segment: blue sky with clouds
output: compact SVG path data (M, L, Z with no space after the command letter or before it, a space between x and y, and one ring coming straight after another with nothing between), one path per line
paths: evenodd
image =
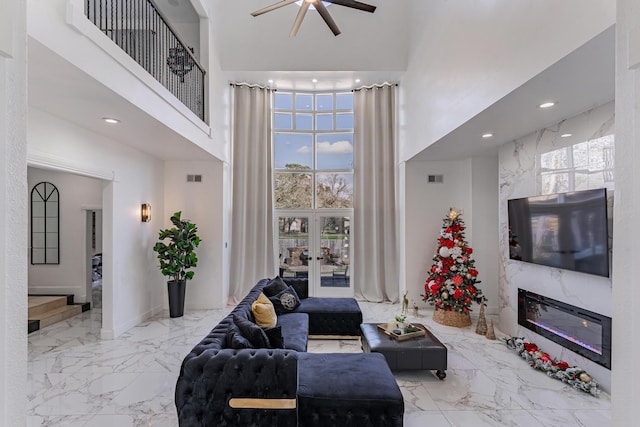
M317 134L317 169L333 169L344 170L353 168L353 133L330 133L330 134ZM275 165L276 169L284 169L286 164L294 163L313 168L313 134L286 133L276 133L275 138Z

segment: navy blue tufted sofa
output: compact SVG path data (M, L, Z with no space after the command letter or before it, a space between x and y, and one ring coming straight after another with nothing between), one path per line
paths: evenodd
M347 301L335 304L322 300L334 300L325 298L307 298L306 279L286 281L296 289L302 303L295 312L278 315L278 324L281 328L285 349L233 349L227 347L227 330L234 327L233 315L252 320L251 304L256 300L269 279L263 279L258 282L249 293L184 359L176 386L175 399L180 426L256 427L321 426L402 426L404 405L401 393L382 355L377 353L357 354L331 354L307 353L307 340L310 334L311 317L315 319L315 335L343 335L351 333L352 313L339 313L339 307L350 307ZM331 322L332 312L340 320ZM305 302L311 313L304 313Z

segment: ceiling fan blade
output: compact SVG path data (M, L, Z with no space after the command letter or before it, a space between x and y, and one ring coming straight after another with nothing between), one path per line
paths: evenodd
M294 37L297 33L308 10L310 6L310 3L306 1L303 1L302 5L301 5L295 21L292 28L290 35L290 37Z
M338 27L333 19L322 2L323 1L318 1L314 6L325 22L329 27L335 36L337 36L341 33Z
M252 13L250 14L255 17L260 15L282 7L293 3L298 0L282 0L279 2L271 5L259 10Z
M376 6L371 5L354 0L322 0L327 2L356 9L372 13L376 10Z

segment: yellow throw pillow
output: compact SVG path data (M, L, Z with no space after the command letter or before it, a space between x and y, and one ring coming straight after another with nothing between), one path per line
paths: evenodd
M277 318L276 314L275 309L271 301L262 293L261 293L256 301L252 305L252 312L254 316L256 324L261 327L275 327L277 322Z

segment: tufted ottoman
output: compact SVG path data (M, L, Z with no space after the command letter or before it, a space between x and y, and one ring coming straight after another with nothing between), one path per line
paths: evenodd
M436 376L441 380L446 377L447 361L447 347L423 325L416 324L426 331L426 335L422 337L400 341L393 339L378 329L377 324L366 323L361 325L362 335L362 348L364 352L374 352L383 354L389 366L393 371L400 370L436 370Z
M309 427L345 426L352 427L401 427L403 423L404 401L399 388L382 354L372 353L365 354L355 353L327 354L299 353L298 358L298 386L297 399L298 427Z
M300 312L307 313L309 318L309 332L310 338L336 337L358 337L360 334L360 325L362 322L362 313L356 300L352 298L320 298L310 297L305 299L301 299L300 305L296 308L295 312Z

